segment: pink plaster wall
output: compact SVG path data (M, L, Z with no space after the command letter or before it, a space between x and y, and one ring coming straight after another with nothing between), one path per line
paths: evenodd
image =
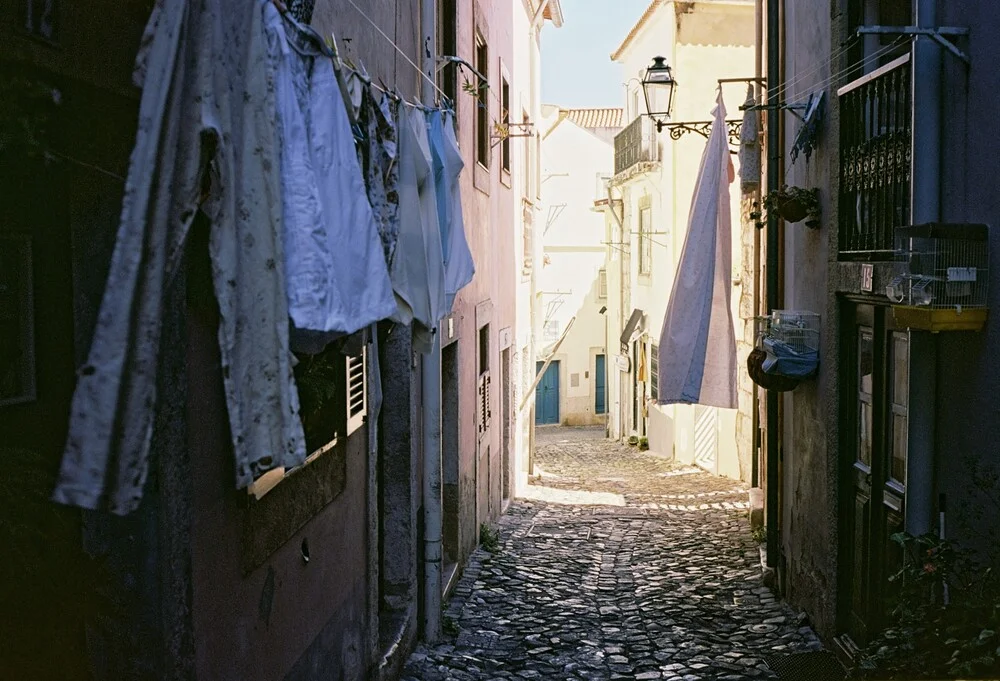
M501 423L499 330L514 324L514 241L513 192L501 180L500 146L493 148L488 169L478 164L475 158L475 104L471 95L460 91L458 104L459 140L466 166L461 181L466 232L476 265L476 275L472 283L459 293L454 306L455 333L459 337L460 443L459 474L460 551L464 557L476 546L479 523L497 519L499 514L502 472L500 445ZM501 60L509 73L513 71L513 3L474 1L458 3L459 56L475 64L475 22L485 29L489 53L489 107L492 120L500 120ZM492 419L490 431L480 442L477 433L478 334L481 324L490 323L490 357ZM477 305L482 312L477 322Z

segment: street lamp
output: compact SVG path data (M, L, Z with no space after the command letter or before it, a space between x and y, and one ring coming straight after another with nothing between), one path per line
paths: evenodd
M647 113L656 123L658 132L660 132L670 116L674 91L677 84L672 75L671 67L666 64L664 56L656 56L653 60L653 64L647 68L645 76L641 82L645 99ZM664 100L666 104L662 106Z

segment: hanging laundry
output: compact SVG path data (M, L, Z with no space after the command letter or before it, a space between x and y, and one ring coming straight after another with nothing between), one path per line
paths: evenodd
M739 159L740 167L741 191L745 193L758 188L760 184L761 166L759 136L759 113L755 108L754 87L751 83L748 87L746 99L744 103L744 115L740 135Z
M366 184L369 201L373 211L387 266L392 265L399 229L399 197L398 193L399 167L397 160L396 106L390 97L384 95L378 103L370 86L365 86L359 90L358 122L365 139L358 146L358 153Z
M727 142L726 112L720 88L708 142L702 158L691 206L685 241L661 331L659 349L658 404L684 403L736 409L736 357L735 336L731 313L731 210L729 184L735 179Z
M428 112L428 125L433 161L445 272L445 289L446 295L445 314L449 314L458 291L472 281L475 271L475 264L465 236L459 177L464 165L455 134L451 113L437 110Z
M220 313L218 336L238 487L244 487L270 468L298 466L306 456L288 341L280 181L276 171L281 157L274 126L276 105L263 18L270 1L221 0L211 3L160 0L147 29L136 72L143 80L136 142L131 156L115 249L87 363L81 368L71 406L69 434L53 500L92 509L105 505L115 514L126 514L138 507L146 478L157 396L156 389L165 293L177 273L198 204L211 223L210 243L213 283Z
M290 316L294 325L293 346L315 354L337 337L353 333L391 315L396 308L387 266L357 155L351 123L331 60L314 34L286 19L272 6L266 11L269 54L275 66L278 108L279 136L282 146L281 175L284 203L285 262Z
M414 348L427 353L431 347L433 331L445 312L446 306L443 256L436 192L426 119L422 110L406 106L400 109L400 170L399 193L400 229L396 256L393 262L391 274L399 305L393 320L405 324L414 323Z

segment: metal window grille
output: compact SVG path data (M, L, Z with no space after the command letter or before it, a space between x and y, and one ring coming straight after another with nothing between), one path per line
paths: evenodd
M911 84L908 54L845 86L838 91L840 103L840 145L839 250L842 259L892 260L893 255L893 230L909 223L911 142Z

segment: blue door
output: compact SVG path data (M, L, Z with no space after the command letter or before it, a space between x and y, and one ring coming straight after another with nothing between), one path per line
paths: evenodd
M604 414L606 411L606 382L605 355L599 353L596 358L594 382L595 388L595 414Z
M559 361L552 361L546 371L542 379L536 387L536 425L559 424ZM538 361L536 371L540 371L544 363Z

